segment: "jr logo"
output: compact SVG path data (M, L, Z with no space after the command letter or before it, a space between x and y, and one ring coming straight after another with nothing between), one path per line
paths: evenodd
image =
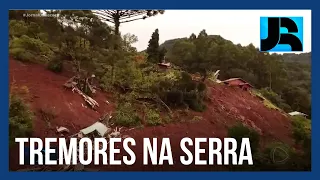
M284 52L303 51L303 17L260 17L260 51L277 52Z

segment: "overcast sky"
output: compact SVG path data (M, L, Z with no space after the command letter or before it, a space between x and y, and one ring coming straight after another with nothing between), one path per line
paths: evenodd
M150 38L155 29L158 28L160 37L159 44L160 44L167 40L175 38L188 37L193 33L197 34L204 28L209 35L220 35L224 38L230 40L236 44L247 45L252 43L257 47L259 47L260 39L260 16L304 16L304 52L311 52L311 10L167 10L164 14L142 20L135 21L128 23L121 24L120 29L123 34L129 33L137 35L139 41L133 45L140 51L146 49Z

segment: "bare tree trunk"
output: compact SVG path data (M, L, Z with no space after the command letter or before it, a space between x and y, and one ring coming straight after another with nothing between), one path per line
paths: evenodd
M117 14L114 15L115 29L115 34L116 40L114 46L114 50L116 54L116 57L114 58L118 58L118 52L117 52L119 49L119 45L118 43L120 39L119 35L120 36L119 28L120 24L120 16L119 12L121 11L117 10ZM115 61L118 59L112 61L111 77L112 75L111 79L112 77L111 81L113 85L114 84L115 76Z

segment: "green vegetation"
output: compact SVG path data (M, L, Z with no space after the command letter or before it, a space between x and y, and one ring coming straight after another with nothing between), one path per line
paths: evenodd
M251 146L252 154L256 153L258 151L260 140L260 135L254 130L245 126L241 123L239 123L233 126L228 129L228 137L231 137L236 139L238 143L237 147L240 147L242 140L242 138L249 138ZM238 150L240 150L239 148Z
M50 70L57 73L62 72L63 68L63 61L62 61L60 56L55 55L55 56L52 57L54 58L50 58L52 59L48 62L47 67Z
M295 129L293 135L296 140L303 140L303 152L298 151L292 147L284 143L275 141L275 142L270 143L263 149L260 148L260 135L256 131L252 129L247 127L240 123L233 126L228 129L228 136L237 139L238 145L239 146L242 138L247 137L251 140L250 141L252 151L254 166L244 165L246 166L230 166L230 169L235 170L261 171L281 171L304 170L311 171L311 138L310 134L306 133L302 133L302 131L308 131L309 126L308 121L306 122L300 118L293 121L293 125ZM299 135L300 136L296 136L297 130Z
M307 142L305 141L309 141L311 138L311 120L300 116L294 116L292 117L293 135L295 139L297 144L303 143L301 144L307 145Z
M162 121L159 113L154 110L150 109L149 109L146 114L146 118L147 124L152 126L157 125L163 124L162 123Z
M164 47L168 50L167 59L172 63L176 64L184 70L191 73L200 73L203 79L211 79L210 75L217 70L220 70L218 79L223 80L230 78L239 77L247 81L257 89L261 89L262 95L271 101L277 107L286 111L299 111L311 115L311 53L303 53L298 55L292 54L278 55L280 54L272 54L261 52L251 44L247 46L237 45L217 35L208 35L204 29L197 35L191 34L189 38L184 38L168 40L163 43L160 48Z
M157 28L151 35L149 45L145 52L139 52L131 45L139 40L132 34L121 34L120 24L161 14L165 12L161 10L110 10L102 11L80 10L50 10L45 13L59 14L58 18L32 17L27 18L22 15L26 13L33 14L41 12L37 10L24 11L20 10L10 10L9 15L9 55L17 60L32 63L38 63L46 65L48 69L56 73L71 71L78 75L85 76L95 74L101 88L106 91L112 91L117 99L117 105L113 120L116 125L130 127L143 126L154 126L172 122L172 111L179 110L184 112L197 111L201 112L206 110L206 101L208 94L205 80L215 81L217 77L213 75L216 70L220 70L219 80L236 77L243 78L258 89L254 93L261 98L266 106L272 109L281 109L287 112L295 110L311 115L311 65L310 61L311 53L280 55L276 54L262 53L251 44L247 46L236 45L220 36L208 35L204 29L198 35L192 34L187 38L169 40L159 46L159 32ZM300 118L292 118L293 134L297 145L303 149L303 153L283 143L273 143L266 147L260 147L260 135L254 130L240 124L229 128L228 135L235 138L240 142L242 137L249 137L256 164L253 170L298 170L310 168L311 140L311 120ZM29 136L32 131L32 114L22 100L15 95L10 96L10 143L16 137ZM274 156L270 157L273 151L278 148L289 154L289 159L279 164L275 163ZM173 64L173 69L160 69L157 63L165 58L169 62ZM55 118L55 114L42 109L43 119L50 125L50 120ZM194 80L190 74L200 74L201 80ZM283 159L287 154L280 153L276 155L276 159ZM192 122L201 121L201 116L194 116ZM110 26L102 21L109 21L114 27ZM68 69L65 64L71 64L72 68ZM88 94L85 86L81 90Z
M116 111L114 120L117 125L125 126L130 127L136 126L141 124L141 121L137 114L132 106L132 104L128 103L122 103L124 104L119 104Z
M283 109L284 111L284 107L279 109L276 105L272 104L277 102L274 101L270 101L270 99L272 100L272 95L271 97L267 96L269 95L269 91L268 91L264 89L259 90L261 91L252 90L253 94L258 97L262 100L264 105L269 108L271 109L278 110ZM268 97L270 98L266 98L267 97Z
M33 115L26 104L15 94L10 94L9 105L9 141L10 145L14 144L15 140L15 138L22 137L30 137L32 132L32 125Z

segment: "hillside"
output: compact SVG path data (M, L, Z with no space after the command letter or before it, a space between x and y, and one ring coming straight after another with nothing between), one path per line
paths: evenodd
M141 145L143 137L170 137L175 158L178 158L181 153L179 145L181 138L186 137L194 138L197 137L227 137L227 128L239 122L246 124L251 127L262 133L262 144L265 144L272 140L276 140L284 142L288 144L293 144L291 137L291 126L290 121L286 115L276 110L267 108L260 99L243 90L222 85L208 84L209 88L211 101L207 103L207 110L202 113L189 111L188 113L181 111L175 111L175 118L179 118L179 121L162 126L148 127L133 129L123 132L127 135L134 138ZM46 68L39 65L22 63L16 60L10 59L9 73L10 79L10 84L14 83L15 87L24 87L28 89L28 93L24 99L30 105L31 109L35 114L33 133L32 137L38 137L42 138L51 137L57 137L55 126L56 127L64 126L70 130L70 135L76 133L81 129L86 127L97 121L100 116L107 112L115 113L113 97L102 92L98 92L94 97L101 105L96 112L89 108L83 108L84 100L77 94L65 89L62 85L71 77L66 75L58 75L47 70ZM50 111L53 107L56 112L56 118L52 119L49 125L43 118L39 112L41 110ZM10 169L17 169L17 151L10 152ZM141 168L140 164L142 159L138 158L136 166L128 168L133 170ZM142 154L142 149L137 148L133 150L138 154ZM161 167L165 170L170 170L172 167ZM107 99L111 104L107 105L104 101ZM183 166L177 166L177 168L183 170ZM111 167L103 167L111 170L115 170ZM210 167L202 167L206 169ZM118 167L117 169L122 170Z
M9 105L9 130L10 170L24 168L17 165L18 155L18 147L14 140L18 137L62 137L66 138L101 137L110 142L111 137L125 138L129 136L135 138L137 145L133 149L138 158L134 166L86 166L99 170L176 170L188 171L193 170L292 170L311 170L311 72L311 64L295 63L294 56L286 56L293 62L284 61L281 55L260 52L254 45L243 46L224 39L220 35L210 36L203 30L197 35L191 33L190 37L173 40L159 47L159 29L152 33L147 50L142 53L137 51L132 44L138 41L137 37L129 33L122 36L120 24L161 15L166 12L162 10L107 10L103 11L83 10L50 10L46 12L59 16L47 18L36 16L26 18L25 14L38 14L40 10L10 10L9 15L9 72L10 82ZM222 138L231 137L240 142L242 138L249 137L255 166L185 166L177 162L181 152L179 143L182 137L217 137ZM161 138L170 136L175 166L142 166L142 138ZM43 171L51 170L68 171L75 170L77 166L49 167L45 166ZM104 131L86 133L78 132L94 123ZM292 117L287 114L292 111L300 111L310 116L306 117ZM225 80L230 78L234 80L228 85L217 80ZM204 143L203 147L208 154L208 144ZM279 148L286 154L274 153ZM161 63L165 56L168 63ZM280 158L281 165L275 158ZM105 19L97 14L103 14Z
M160 47L165 48L168 52L166 56L167 61L177 65L190 72L199 72L204 78L210 73L220 69L220 74L219 78L223 80L228 78L239 77L244 79L260 89L267 88L275 93L278 97L270 97L275 104L287 112L294 111L301 111L311 116L311 53L291 54L269 54L259 52L258 49L251 44L247 46L242 46L225 39L218 35L208 35L204 30L199 33L198 38L194 33L188 38L179 38L165 41Z

